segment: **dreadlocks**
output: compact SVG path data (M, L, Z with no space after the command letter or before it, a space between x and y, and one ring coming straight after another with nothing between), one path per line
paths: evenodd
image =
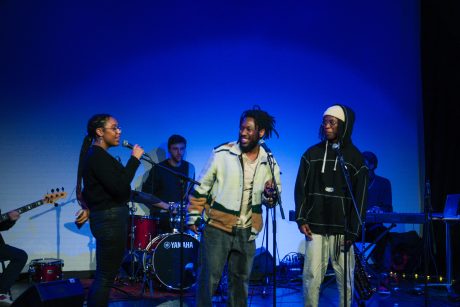
M253 118L256 126L260 130L265 128L265 133L263 137L264 140L271 138L273 132L279 139L279 135L275 128L275 124L276 122L274 117L270 115L265 111L261 110L260 106L254 105L252 109L243 112L240 118L240 126L244 119L248 117Z

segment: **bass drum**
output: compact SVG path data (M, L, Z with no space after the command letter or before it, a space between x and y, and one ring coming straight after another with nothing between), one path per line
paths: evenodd
M199 247L199 241L194 237L188 234L172 233L161 235L153 239L148 245L144 254L143 259L144 270L149 273L163 285L170 289L176 290L180 290L181 286L181 272L182 270L183 284L182 289L187 289L193 286L196 282L198 253ZM183 241L183 264L181 269L180 263L181 244L181 236Z

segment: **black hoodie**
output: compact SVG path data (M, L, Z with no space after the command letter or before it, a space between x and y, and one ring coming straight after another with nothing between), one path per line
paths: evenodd
M353 241L357 239L360 229L359 220L348 192L347 184L340 166L336 153L332 148L332 144L325 140L311 147L302 155L295 186L296 221L299 226L307 224L313 233L327 235L344 234L344 214L348 211L350 230L349 236ZM354 195L361 220L364 220L367 200L368 171L361 153L352 143L351 135L355 118L354 113L351 109L342 105L338 105L343 109L345 116L345 121L342 134L338 136L340 147L345 163L350 175Z

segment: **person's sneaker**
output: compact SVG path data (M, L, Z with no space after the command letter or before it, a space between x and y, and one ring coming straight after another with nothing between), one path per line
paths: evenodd
M0 293L0 306L8 306L12 304L13 302L8 294L6 294Z

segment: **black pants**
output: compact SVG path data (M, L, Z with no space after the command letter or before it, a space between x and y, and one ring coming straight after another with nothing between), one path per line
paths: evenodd
M26 252L22 250L9 245L2 245L0 248L0 261L10 261L4 272L2 272L0 280L0 293L7 293L18 277L26 263L28 258Z
M92 233L96 239L96 274L95 279L90 289L88 296L88 307L97 307L108 306L110 290L113 285L114 280L122 262L127 239L128 206L123 206L104 210L91 212L90 217L90 226Z

